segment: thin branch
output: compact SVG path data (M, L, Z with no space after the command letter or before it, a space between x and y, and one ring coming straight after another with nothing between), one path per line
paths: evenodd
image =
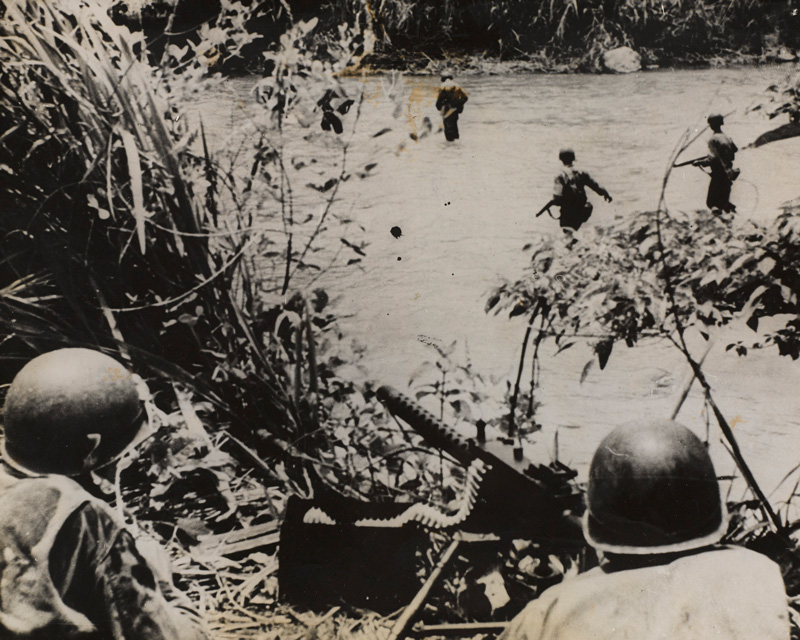
M508 435L512 437L516 434L515 414L520 388L520 384L525 362L525 357L527 348L533 328L533 324L539 313L540 307L537 303L531 314L523 339L522 346L517 375L512 396L510 400L510 404L508 420Z
M307 253L318 236L335 200L336 196L346 174L347 153L350 145L350 141L343 145L341 168L332 191L328 199L324 210L314 230L308 240L296 263L292 276L304 259ZM356 126L360 118L364 96L363 91L360 96L354 122L354 127Z
M667 261L665 244L663 238L661 214L668 215L665 200L665 193L675 158L688 147L691 142L687 142L673 155L664 177L656 217L656 229L659 251L659 261L662 267L661 271L670 308L670 312L674 318L678 340L670 337L672 341L684 356L691 367L695 377L705 390L707 399L722 432L729 444L731 453L751 490L759 501L761 511L769 520L779 533L784 528L773 510L766 496L761 489L742 454L732 429L713 398L711 388L700 365L692 356L685 339L685 328L681 319L676 299L675 286L670 274L671 265ZM688 139L688 129L684 136L684 140Z

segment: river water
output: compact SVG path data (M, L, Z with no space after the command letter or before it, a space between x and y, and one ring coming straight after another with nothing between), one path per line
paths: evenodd
M356 167L377 158L372 178L348 181L340 191L337 207L364 228L357 239L368 242L361 269L336 267L317 282L335 296L345 331L366 345L367 378L404 388L415 368L436 356L429 343L444 347L458 340L454 359L464 362L468 356L477 372L497 380L514 380L525 321L485 315L486 292L505 278L514 279L527 262L521 246L538 234L560 234L556 221L532 214L549 200L560 146L573 146L580 164L615 197L611 205L594 196L595 210L590 225L655 207L670 153L687 128L702 133L683 158L704 155L708 135L704 117L713 110L727 114L724 130L742 147L776 124L745 110L763 98L766 87L788 74L787 66L740 69L658 71L621 76L511 75L465 77L460 80L470 97L460 121L461 140L448 145L440 132L414 143L407 134L421 133L426 115L438 126L435 78L406 78L407 100L396 119L389 77L365 79L367 94L348 166ZM592 354L589 346L577 346L553 358L546 350L542 365L539 420L545 427L532 437L530 455L541 460L553 455L557 432L560 458L585 473L597 443L615 424L645 416L668 417L688 376L688 366L666 345L658 344L633 349L617 348L604 372L595 367L581 384L578 378ZM733 423L743 451L764 489L769 493L800 460L800 364L767 352L741 359L724 351L724 335L708 355L706 365L721 409ZM736 163L743 171L731 194L742 219L770 220L781 203L800 196L800 140L794 139L740 152ZM253 113L252 79L236 79L195 104L217 149L223 148ZM689 210L703 208L708 177L688 166L674 171L666 197L671 208ZM705 437L702 397L694 388L679 419ZM720 474L732 474L734 466L712 425L710 449ZM377 138L368 137L385 126L393 132ZM734 484L732 497L741 496L741 482ZM398 239L389 231L395 226L403 231Z

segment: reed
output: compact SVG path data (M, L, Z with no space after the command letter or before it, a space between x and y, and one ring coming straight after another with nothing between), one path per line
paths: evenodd
M224 180L201 143L202 131L191 127L169 88L180 83L165 69L150 68L143 38L113 23L99 3L88 0L45 3L20 0L7 2L0 38L0 189L5 195L0 240L0 323L5 337L0 346L4 380L30 355L66 344L91 346L115 353L140 373L181 380L222 409L239 427L256 419L276 433L291 427L293 418L281 376L250 329L252 309L230 283L241 276L242 255L253 240L244 215L219 193ZM235 385L214 385L215 380L242 379Z

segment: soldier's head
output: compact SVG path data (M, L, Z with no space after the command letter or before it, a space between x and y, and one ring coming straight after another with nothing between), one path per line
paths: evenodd
M572 164L575 160L575 153L573 149L569 148L562 148L559 152L559 158L564 165L568 165Z
M147 415L132 373L114 358L93 350L80 348L66 348L43 354L28 362L17 374L9 387L4 406L4 431L3 454L9 463L35 473L55 473L73 476L104 465L119 456L147 427Z
M724 123L724 118L722 114L714 113L708 116L707 121L710 128L715 131L719 131Z
M589 544L605 553L636 556L677 553L709 546L719 541L727 527L727 519L712 461L703 443L687 428L675 422L666 420L624 425L614 430L603 440L595 453L590 467L588 493L588 507L584 520L584 534Z

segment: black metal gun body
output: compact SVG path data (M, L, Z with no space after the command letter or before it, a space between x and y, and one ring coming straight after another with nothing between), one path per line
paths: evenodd
M407 423L431 445L445 451L465 467L477 459L481 460L489 467L483 478L475 504L466 520L458 526L461 530L480 533L491 533L501 536L516 536L552 544L562 549L584 545L578 517L583 509L582 494L572 482L577 473L565 465L555 462L548 466L535 464L525 458L520 449L499 440L488 440L482 436L482 429L476 429L476 438L469 439L442 423L422 407L391 387L382 385L377 392L378 397L392 413Z
M390 387L384 386L377 391L378 397L393 414L407 423L432 446L446 452L467 469L467 479L458 513L448 515L427 504L369 503L331 494L319 495L312 500L290 497L281 531L279 551L279 576L282 598L297 605L317 609L343 602L388 614L410 600L419 587L413 568L417 556L429 543L429 530L433 529L498 536L503 539L527 539L538 544L543 553L573 553L585 548L578 516L583 508L582 493L571 483L577 473L562 464L536 465L527 460L511 445L498 440L469 439L443 424L419 405Z

